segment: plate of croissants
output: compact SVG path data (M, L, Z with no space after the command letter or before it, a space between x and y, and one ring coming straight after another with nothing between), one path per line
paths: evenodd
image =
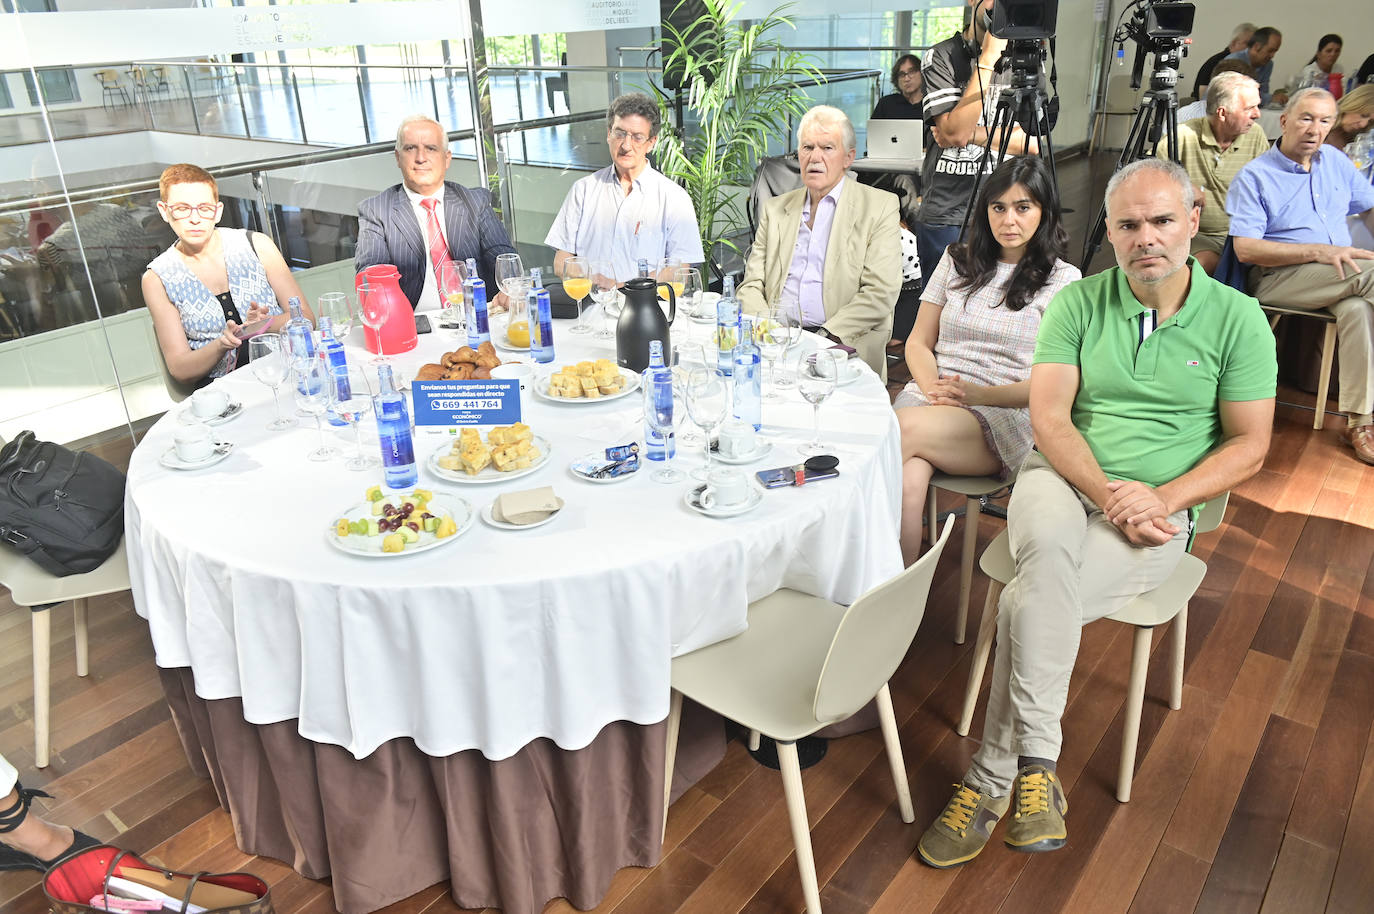
M491 378L491 369L501 364L501 359L490 342L483 342L475 349L465 345L453 351L444 353L438 363L427 363L421 366L416 373L414 380L421 381L487 379Z

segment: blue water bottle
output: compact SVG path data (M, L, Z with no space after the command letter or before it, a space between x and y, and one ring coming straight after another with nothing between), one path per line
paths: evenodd
M530 331L529 351L536 363L549 363L555 359L550 293L542 286L542 270L533 267L530 271L531 277L531 285L528 295L528 316Z
M469 346L476 350L481 343L490 341L489 317L486 287L477 270L474 258L468 258L466 262L468 279L463 283L465 318Z
M418 481L417 465L415 460L410 421L405 395L395 388L391 365L378 366L379 393L375 409L384 475L385 486L394 490L402 490L414 487Z
M733 352L739 340L740 305L735 296L734 276L726 274L723 281L722 295L717 304L717 324L716 339L718 350L718 369L727 376L731 375L733 368Z
M288 299L288 305L291 316L284 328L290 350L290 360L304 360L316 358L316 348L314 343L313 328L309 320L304 317L301 300L295 296ZM306 393L303 379L298 381L298 389L302 394Z
M321 337L319 350L321 359L325 362L328 373L333 377L340 392L340 399L348 399L349 395L348 369L344 346L334 337L331 318L327 315L321 315L317 321ZM335 426L346 426L348 423L338 416L331 404L325 415L328 422Z
M753 317L744 314L740 318L738 343L733 353L733 397L735 417L752 425L756 431L761 429L762 379L762 364L761 353L753 338Z
M649 367L642 372L642 382L647 390L651 391L653 407L660 422L667 420L665 424L671 427L674 408L672 378L672 370L665 365L661 340L654 339L649 342ZM666 456L675 456L675 435L670 431L664 439L654 426L646 412L644 434L645 454L649 460L664 461Z
M639 259L637 263L638 273L638 278L651 278L649 262L647 259Z

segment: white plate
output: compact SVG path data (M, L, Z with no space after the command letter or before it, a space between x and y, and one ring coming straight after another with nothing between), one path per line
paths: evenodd
M519 525L496 520L493 516L494 501L483 508L480 516L483 521L494 528L503 530L520 531L539 527L551 522L559 516L561 509L550 514L542 520L529 524Z
M199 461L185 461L177 455L174 447L169 449L160 456L159 461L166 468L178 470L197 470L217 464L228 457L232 452L234 447L233 443L226 440L217 440L215 444L215 448L209 456Z
M462 498L448 493L436 492L435 497L429 504L429 513L442 517L445 513L452 516L458 529L452 536L440 539L430 532L421 532L417 543L407 545L403 551L398 553L383 553L381 549L385 533L374 537L354 534L344 537L337 536L334 530L334 521L341 517L353 521L373 517L372 510L373 503L369 501L356 504L330 520L324 532L327 541L342 552L366 558L397 558L431 550L455 541L473 525L476 516L469 502Z
M618 392L592 399L584 398L567 398L551 396L548 392L549 382L552 372L541 374L536 376L533 386L534 393L543 400L561 404L584 405L603 403L618 399L631 393L639 387L640 375L622 367L619 371L625 383Z
M757 508L763 499L763 491L750 480L748 489L749 494L746 500L738 505L727 507L718 507L709 509L702 506L698 500L699 494L706 486L693 484L684 494L684 503L690 508L706 516L717 518L728 518L738 516Z
M577 467L587 461L594 463L604 462L604 451L602 452L591 452L582 456L569 465L569 471L576 478L590 483L601 484L612 484L621 482L635 477L639 471L639 469L629 473L612 477L601 477L589 475L580 471ZM641 459L640 468L644 465Z
M178 415L178 421L182 424L191 424L197 422L201 422L207 425L214 426L229 422L242 413L243 407L241 402L231 397L228 404L223 412L213 417L203 418L195 415L189 402L185 406Z
M505 336L504 327L502 327L499 332L492 332L491 337L492 346L499 351L513 353L529 353L529 347L517 347L510 343Z
M549 460L551 445L547 440L539 436L533 436L533 446L540 451L540 456L527 468L505 472L496 469L494 464L490 464L473 476L461 470L450 470L441 467L438 462L439 458L450 454L452 446L458 439L452 438L431 454L426 463L426 468L433 474L447 481L468 484L484 484L504 482L526 476L542 468Z
M765 441L759 441L754 451L750 454L744 456L728 457L718 451L713 451L712 459L717 462L732 465L741 465L756 462L771 453L773 446L771 442Z

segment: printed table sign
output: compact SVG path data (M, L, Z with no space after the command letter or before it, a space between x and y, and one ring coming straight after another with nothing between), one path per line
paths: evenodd
M505 425L513 424L521 420L519 382L512 379L492 379L488 380L422 381L411 382L416 425L447 427Z

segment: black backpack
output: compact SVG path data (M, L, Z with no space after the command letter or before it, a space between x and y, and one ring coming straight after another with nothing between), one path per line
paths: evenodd
M31 431L24 431L0 450L0 542L26 555L47 572L59 576L88 572L98 567L117 549L124 532L123 515L125 476L117 468L96 456L37 439Z

